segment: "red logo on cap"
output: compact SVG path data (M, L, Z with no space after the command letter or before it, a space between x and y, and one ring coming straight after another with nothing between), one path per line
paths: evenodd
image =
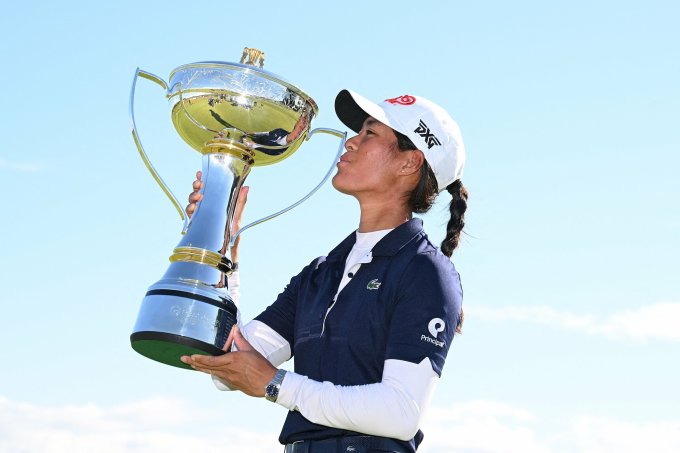
M409 95L403 95L401 96L389 99L386 99L386 102L389 102L393 104L410 105L415 103L417 99L413 96Z

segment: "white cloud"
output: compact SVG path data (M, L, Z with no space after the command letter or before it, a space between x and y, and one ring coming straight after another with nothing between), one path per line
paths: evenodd
M457 404L451 408L433 407L428 411L422 429L426 436L418 453L473 452L478 453L503 452L544 453L552 451L539 440L533 424L536 417L526 409L514 407L503 403L488 401L476 401Z
M450 408L434 407L428 413L422 428L426 436L418 453L545 453L550 452L615 453L675 453L680 451L680 420L670 420L634 422L607 417L596 417L588 415L578 415L562 425L557 422L523 408L492 401L473 401L456 404Z
M225 417L205 412L187 401L173 398L153 398L137 402L106 407L91 404L51 407L12 401L0 395L0 452L82 453L99 452L144 452L183 453L187 451L216 452L232 451L267 452L278 449L275 432L269 435L242 429L233 422L239 419L235 416L230 422L225 423ZM219 426L215 420L221 420Z
M250 453L262 453L283 450L276 440L277 432L257 432L239 425L238 410L234 407L230 417L208 412L188 400L161 397L107 407L93 404L81 405L49 406L19 402L0 396L0 452L77 453L85 452L120 453L161 452L165 453L246 451ZM493 401L472 401L454 404L450 407L431 407L422 426L426 437L418 453L546 453L550 452L619 453L660 453L680 451L680 420L637 422L585 415L574 417L562 426L551 425L551 420L527 409Z
M40 170L39 166L33 163L27 162L14 162L10 161L0 158L0 169L6 169L11 171L26 172L36 172Z
M516 306L502 307L474 306L466 309L472 316L491 321L507 321L531 323L574 330L616 339L628 338L638 340L653 340L680 341L680 331L677 327L680 322L680 303L669 303L652 304L635 309L624 310L605 317L598 317L592 314L581 314L558 310L548 306Z
M574 441L577 446L576 450L584 453L631 452L659 453L680 451L680 420L655 422L635 423L611 419L603 417L583 416L575 420L572 427L574 434Z

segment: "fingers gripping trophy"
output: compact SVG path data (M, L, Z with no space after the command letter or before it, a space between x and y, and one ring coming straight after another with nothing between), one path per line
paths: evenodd
M130 338L133 349L152 360L177 367L192 369L179 360L182 355L201 354L220 355L232 326L237 322L237 308L229 293L227 277L234 271L234 263L229 259L231 246L244 230L284 213L306 200L328 179L344 147L346 133L326 128L311 129L311 124L318 112L317 104L307 94L274 74L261 69L264 53L254 48L245 48L241 63L219 62L202 62L183 65L171 71L168 82L151 73L137 69L134 76L130 96L130 111L133 138L140 155L151 174L178 211L184 223L181 239L170 256L170 264L162 278L150 286L143 299L137 320ZM134 119L135 86L139 77L155 82L164 89L171 108L171 119L178 134L192 148L202 154L203 199L191 218L186 216L179 202L152 165L141 143ZM341 139L333 164L314 189L292 205L233 232L233 218L241 187L253 167L275 164L292 155L302 143L317 133L331 134Z

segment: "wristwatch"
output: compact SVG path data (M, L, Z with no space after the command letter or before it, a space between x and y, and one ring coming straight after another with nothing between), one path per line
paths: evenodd
M275 375L269 383L265 387L265 398L272 402L276 402L278 397L280 388L283 380L287 370L278 369Z

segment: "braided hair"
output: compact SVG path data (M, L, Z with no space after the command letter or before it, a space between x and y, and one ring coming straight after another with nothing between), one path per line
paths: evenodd
M463 185L460 178L446 187L452 199L449 205L450 216L445 237L441 244L441 250L447 257L451 257L453 252L458 246L460 242L460 236L465 225L464 217L467 207L468 191ZM425 213L432 207L438 194L438 184L434 173L428 163L424 160L421 170L420 180L410 195L408 205L413 213ZM397 140L397 148L402 151L418 149L407 136L394 130ZM456 328L456 333L461 333L464 316L462 308L461 310Z

